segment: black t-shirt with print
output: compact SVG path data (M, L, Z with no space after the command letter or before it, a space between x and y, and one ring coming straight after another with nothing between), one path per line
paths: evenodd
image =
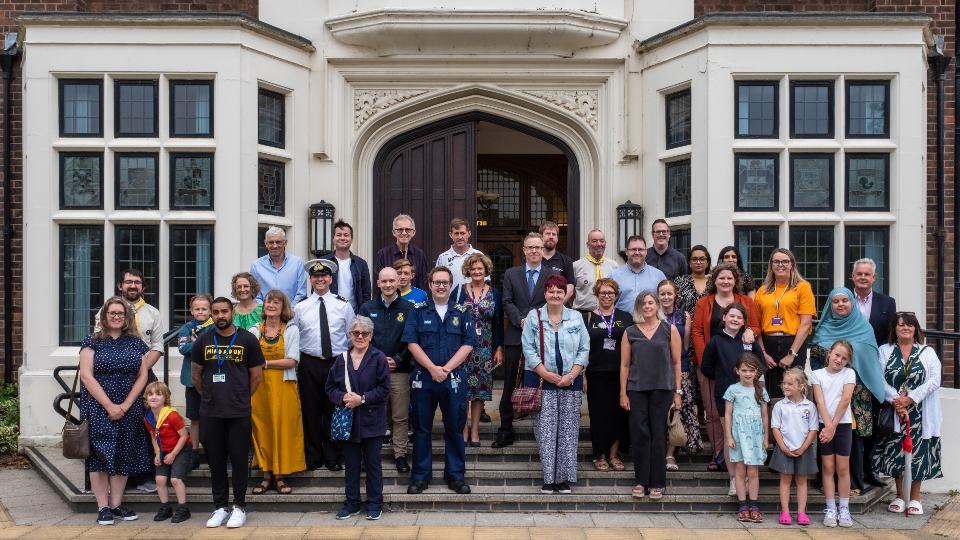
M249 369L261 366L265 363L259 341L253 334L246 330L238 328L233 336L221 336L215 331L207 332L198 337L194 343L191 354L192 361L203 366L202 381L202 397L200 407L200 416L223 418L235 418L251 416L251 402L249 378ZM222 379L222 382L214 382L215 378Z

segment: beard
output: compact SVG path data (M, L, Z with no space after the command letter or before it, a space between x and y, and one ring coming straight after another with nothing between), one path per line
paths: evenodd
M551 250L555 249L557 245L557 241L551 240L544 240L544 248L547 250Z
M215 320L215 326L219 329L224 329L229 328L232 324L232 320L230 319L217 319L219 320Z
M124 299L130 302L137 302L142 295L142 291L132 290L124 290L123 295Z

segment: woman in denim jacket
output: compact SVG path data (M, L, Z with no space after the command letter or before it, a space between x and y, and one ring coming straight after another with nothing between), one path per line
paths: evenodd
M588 363L589 336L580 313L563 305L567 282L561 275L552 275L546 279L544 289L547 305L529 312L523 324L522 347L525 360L524 386L535 387L542 383L542 402L540 411L533 414L535 436L538 443L544 478L541 493L571 493L570 483L576 483L577 461L583 381L582 375Z

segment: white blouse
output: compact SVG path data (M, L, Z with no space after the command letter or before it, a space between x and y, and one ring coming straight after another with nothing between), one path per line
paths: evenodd
M906 394L916 403L922 404L922 438L941 437L942 413L938 390L941 384L941 363L932 347L925 347L918 357L926 372L924 383ZM887 368L887 364L897 344L885 344L879 347L878 359L885 374ZM885 401L891 403L899 396L899 391L888 384L884 377L885 395ZM897 432L901 431L898 415L894 415L894 427Z

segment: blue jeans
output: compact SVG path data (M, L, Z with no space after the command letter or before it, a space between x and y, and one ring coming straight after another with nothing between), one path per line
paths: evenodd
M360 475L361 457L365 466L367 506L368 511L378 511L382 509L383 501L383 483L380 450L381 452L382 436L376 436L362 439L358 442L350 441L343 442L345 473L345 484L346 506L354 510L360 510Z
M445 449L444 481L449 482L456 480L464 481L465 471L465 443L463 437L463 430L466 419L466 383L463 369L457 369L442 383L435 382L423 368L416 367L411 378L411 401L416 419L414 430L413 459L411 475L411 481L430 481L432 474L432 448L431 433L435 411L439 405L443 417Z

